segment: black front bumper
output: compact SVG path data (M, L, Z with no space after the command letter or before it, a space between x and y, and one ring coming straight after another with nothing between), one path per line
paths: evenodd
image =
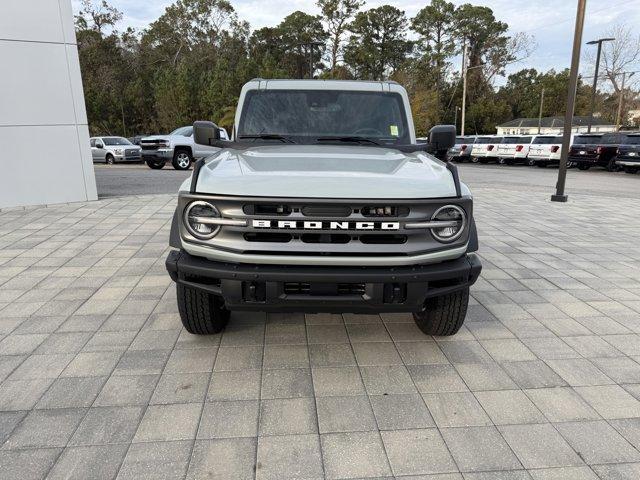
M421 310L426 299L450 293L470 286L477 280L482 268L479 258L474 254L467 254L457 259L436 264L401 267L324 267L308 266L239 264L216 262L190 255L183 251L170 251L166 261L166 267L172 279L177 283L223 296L227 309L290 312L347 312L351 313L380 312L416 312Z

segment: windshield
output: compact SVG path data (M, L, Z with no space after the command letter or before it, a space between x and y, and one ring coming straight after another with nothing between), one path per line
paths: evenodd
M528 136L524 136L526 137L521 137L518 139L518 143L529 144L531 143L532 139L532 137Z
M191 126L187 126L185 127L181 127L177 129L170 133L170 135L181 135L187 137L191 136L193 132L193 127Z
M485 144L496 143L496 141L494 137L477 137L474 143L475 144Z
M627 135L623 142L621 143L625 144L636 145L640 144L640 135Z
M111 146L120 145L132 145L130 141L125 138L119 137L103 137L103 141L105 145Z
M601 138L602 138L601 135L594 135L592 136L576 136L573 141L573 144L591 144L598 143Z
M501 142L504 144L514 144L521 143L521 141L520 137L504 137L503 141Z
M256 91L248 91L245 99L238 129L237 139L259 136L282 136L298 143L314 143L327 137L346 138L352 137L367 139L380 143L392 143L409 144L411 140L401 95L395 93L351 91L317 90L278 90Z
M560 144L562 141L562 137L556 136L539 136L534 139L532 143L535 144Z

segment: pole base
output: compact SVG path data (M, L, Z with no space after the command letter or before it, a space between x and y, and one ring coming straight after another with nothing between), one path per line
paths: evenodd
M554 202L563 202L563 203L568 201L568 196L566 195L560 195L556 194L551 196L551 201Z

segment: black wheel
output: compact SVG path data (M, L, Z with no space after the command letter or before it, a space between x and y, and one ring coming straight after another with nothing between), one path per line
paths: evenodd
M506 159L502 158L499 158L497 162L497 163L501 165L505 165L507 163Z
M618 165L616 165L615 160L615 158L612 158L608 163L605 169L610 172L617 172L619 169Z
M505 159L504 162L506 165L510 166L514 165L514 160L510 159Z
M174 154L172 164L175 170L186 170L190 168L192 162L192 158L188 150L182 149L177 149Z
M230 312L225 308L221 298L209 293L179 284L177 284L177 300L180 317L183 325L188 332L192 334L204 335L217 333L224 329L229 320Z
M154 169L161 169L165 166L166 162L162 160L145 160L145 162L149 168Z
M106 164L111 165L115 164L115 160L112 154L107 154L105 158L105 160Z
M578 163L577 167L578 167L579 170L585 171L590 169L590 165L582 163Z
M525 163L526 163L526 165L530 166L534 166L536 162L532 159L527 159Z
M449 294L428 299L425 303L423 312L413 314L414 320L416 324L422 332L428 335L443 336L448 336L456 334L463 324L466 315L469 298L469 288L468 288Z
M624 169L625 173L632 174L636 174L640 167L626 166L624 166Z
M471 162L474 163L478 163L479 160L478 157L471 157Z

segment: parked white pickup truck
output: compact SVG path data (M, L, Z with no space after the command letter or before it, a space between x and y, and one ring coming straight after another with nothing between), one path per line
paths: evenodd
M200 145L195 144L193 138L193 126L185 126L177 129L167 135L157 135L145 137L140 140L140 146L142 149L142 158L151 169L161 169L165 166L167 162L171 162L175 170L185 170L189 168L194 160L210 155L219 149L218 148ZM221 138L228 139L227 131L220 128Z
M181 185L172 226L166 268L177 285L177 306L186 331L201 335L222 331L234 310L313 312L411 312L419 329L430 335L452 335L462 327L469 299L469 288L479 276L482 264L474 253L478 247L471 192L460 182L455 164L438 160L431 152L444 152L455 143L455 126L433 127L427 144L417 144L407 91L395 82L384 82L253 79L242 88L236 113L233 141L220 140L220 131L211 121L194 123L195 143L221 149L205 159L196 161L191 178Z

